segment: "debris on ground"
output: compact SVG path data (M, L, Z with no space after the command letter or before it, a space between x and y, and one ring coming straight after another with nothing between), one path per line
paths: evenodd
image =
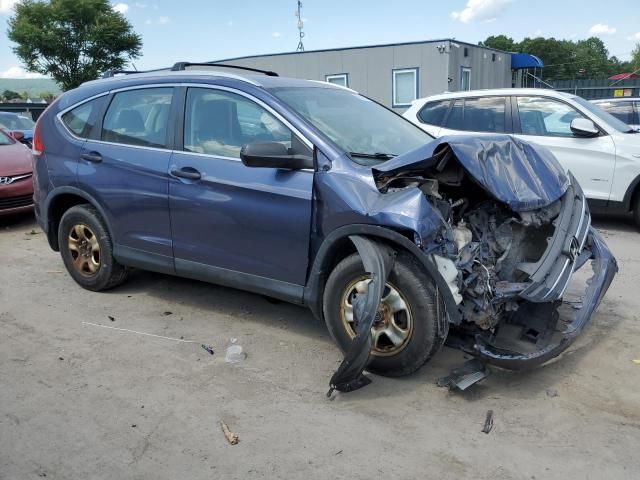
M64 359L64 357L61 356L57 358L60 360L61 361L65 360Z
M493 424L493 410L488 410L487 412L485 421L484 426L482 430L483 433L487 434L492 430Z
M214 355L214 349L210 346L205 344L201 344L202 348L209 353L209 354Z
M224 421L220 422L223 433L228 442L232 445L236 445L237 444L239 439L237 435L232 432Z
M460 367L452 369L449 375L438 379L437 385L441 387L448 387L450 391L456 389L463 391L472 385L480 381L488 376L489 372L486 367L486 364L475 358L466 362Z
M42 232L39 232L34 229L33 229L27 234L30 235L37 235L41 233Z
M632 360L634 364L640 365L640 358L636 358L638 359L634 359Z
M131 426L132 428L136 428L137 426L137 424L132 424Z
M163 314L165 316L169 316L173 314L173 312L169 311L164 311Z
M115 317L109 315L108 318L109 320L113 322L115 321Z
M239 363L246 359L246 354L243 350L243 347L237 343L237 338L231 338L230 343L226 350L225 359L226 363Z
M558 392L556 389L550 388L551 389L547 389L546 392L547 396L551 397L555 397L559 396Z

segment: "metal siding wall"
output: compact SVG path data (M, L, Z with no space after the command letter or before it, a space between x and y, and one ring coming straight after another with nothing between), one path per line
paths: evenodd
M472 89L507 87L511 85L510 56L504 53L498 53L502 58L501 62L491 62L491 51L478 47L460 44L460 48L448 47L448 41L417 44L360 48L320 52L295 53L280 55L271 55L221 62L231 64L277 71L281 76L325 81L325 75L347 73L349 78L349 87L389 107L392 105L392 70L397 69L419 67L419 98L449 91L458 91L460 86L460 69L462 65L472 67ZM447 45L450 53L439 53L437 45ZM465 46L469 49L469 57L463 58L463 50ZM399 112L403 112L406 108L395 108ZM448 83L448 77L452 77L452 82ZM487 53L487 58L482 54Z

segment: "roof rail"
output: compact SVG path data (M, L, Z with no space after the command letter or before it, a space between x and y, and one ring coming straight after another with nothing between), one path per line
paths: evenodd
M247 67L232 65L225 64L212 62L176 62L170 71L181 71L186 70L186 67L193 66L209 66L227 68L237 69L254 72L260 73L264 74L268 76L279 76L277 72L271 71L258 69Z
M149 73L163 71L168 71L172 69L168 67L156 69L148 70L107 70L102 74L101 78L110 78L116 75L127 75L134 74Z

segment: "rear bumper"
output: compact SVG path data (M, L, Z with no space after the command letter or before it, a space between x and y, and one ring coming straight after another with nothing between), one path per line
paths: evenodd
M558 340L551 343L539 350L524 354L504 351L493 347L488 339L480 335L477 335L475 348L479 357L487 363L511 370L519 370L528 369L542 364L557 356L569 347L581 333L589 321L609 287L618 269L616 260L597 231L590 227L588 234L585 247L590 252L591 266L593 270L593 276L585 282L585 289L581 304L573 309L573 318L563 318L558 324L564 327Z

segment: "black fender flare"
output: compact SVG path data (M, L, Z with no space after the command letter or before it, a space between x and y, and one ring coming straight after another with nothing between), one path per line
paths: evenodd
M640 175L638 175L630 184L626 191L622 201L623 205L625 211L630 211L634 208L631 204L634 195L638 190L640 183Z
M47 196L42 209L41 208L42 225L46 226L46 234L51 248L58 250L53 246L57 245L57 232L52 231L51 209L56 200L62 195L69 194L82 198L96 209L106 224L109 233L113 240L113 231L111 222L104 209L96 199L85 191L76 187L70 186L61 186L53 189Z
M304 290L304 302L318 319L324 321L323 308L324 281L329 274L327 270L332 250L336 243L354 235L378 238L403 248L415 256L435 282L442 296L450 323L459 324L462 319L459 309L448 285L438 270L432 255L426 254L414 243L398 232L382 226L363 224L353 224L337 228L327 235L319 248L308 276L307 283Z

